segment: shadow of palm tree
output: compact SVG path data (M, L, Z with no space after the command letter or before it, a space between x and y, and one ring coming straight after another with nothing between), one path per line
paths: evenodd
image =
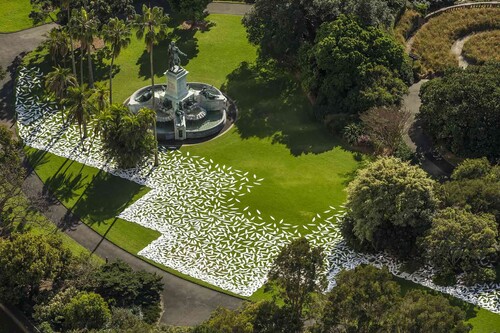
M92 179L71 209L68 213L62 227L64 229L71 228L78 219L80 219L91 225L96 224L108 224L110 219L113 219L129 205L131 204L137 194L145 189L144 187L136 183L111 175L103 171L99 171Z
M245 139L253 137L262 138L270 138L272 142L286 145L294 156L311 153L318 154L332 150L335 146L340 146L341 142L327 131L324 125L316 121L312 112L312 106L302 90L299 83L288 74L275 68L261 67L243 62L240 67L228 75L226 84L221 88L236 102L239 111L236 126L239 135Z

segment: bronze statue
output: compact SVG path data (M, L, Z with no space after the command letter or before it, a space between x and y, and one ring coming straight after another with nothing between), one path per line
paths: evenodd
M187 57L188 56L184 53L176 46L174 41L172 41L169 46L168 51L168 69L173 72L176 72L180 69L181 65L180 67L181 62L180 55Z

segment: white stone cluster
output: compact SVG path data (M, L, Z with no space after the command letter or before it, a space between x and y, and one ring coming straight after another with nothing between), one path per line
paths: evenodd
M360 264L385 265L395 275L452 295L500 314L500 285L493 284L470 287L440 287L433 284L430 279L432 271L423 269L412 274L402 272L400 263L386 255L370 255L355 253L343 243L338 226L343 214L343 208L328 207L325 211L313 217L310 223L299 226L287 223L282 219L264 215L256 208L244 207L240 199L265 180L252 174L219 164L211 160L176 151L161 150L160 155L160 167L153 167L152 161L145 161L140 167L125 170L119 169L103 155L99 138L90 133L89 139L81 140L76 125L63 124L60 114L51 102L41 100L37 93L41 86L41 74L37 69L24 69L20 71L16 88L16 109L18 114L20 135L27 145L101 169L112 174L151 188L149 192L122 212L119 217L159 232L161 236L138 253L142 256L188 275L237 294L249 296L262 286L273 260L283 246L295 238L305 234L314 246L322 246L328 252L330 289L335 285L335 276L342 269L352 269Z

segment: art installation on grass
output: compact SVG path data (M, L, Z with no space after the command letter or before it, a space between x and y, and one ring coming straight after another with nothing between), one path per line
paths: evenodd
M77 126L63 124L54 104L38 96L36 92L41 90L41 73L36 69L23 68L19 74L16 90L16 110L18 114L19 132L26 145L100 169L150 188L149 192L122 212L118 217L160 232L161 236L139 252L141 256L228 291L244 296L250 296L265 283L267 273L275 257L283 246L294 238L305 235L313 245L324 247L328 254L330 288L335 285L335 276L342 269L352 269L360 264L385 265L395 275L452 295L500 314L500 284L488 284L469 287L462 286L442 287L434 285L431 281L432 269L420 270L411 275L401 271L401 263L383 254L376 255L358 254L343 244L338 224L343 215L342 208L330 207L317 215L308 223L301 226L293 225L272 216L265 216L255 207L242 207L240 198L265 181L258 176L223 165L202 157L191 156L187 152L162 150L160 154L160 164L157 168L149 161L134 169L119 169L103 155L99 138L91 134L88 139L81 141Z

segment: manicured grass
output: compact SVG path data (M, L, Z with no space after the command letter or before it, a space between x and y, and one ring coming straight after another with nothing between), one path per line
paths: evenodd
M333 136L318 122L313 118L310 104L297 83L288 75L275 71L253 67L245 62L253 62L256 56L256 49L247 42L240 16L222 15L210 15L209 20L216 24L206 32L175 31L180 39L178 45L189 57L184 66L191 72L189 80L207 82L224 89L238 104L240 111L238 123L231 131L213 141L197 146L180 148L194 154L207 157L218 163L254 173L265 180L262 185L255 188L241 200L240 207L248 206L296 225L310 223L314 215L327 209L329 205L338 206L345 200L344 186L360 163L356 155L343 149ZM156 232L116 218L119 213L147 191L137 185L70 161L53 155L30 151L31 156L42 155L36 169L41 178L54 190L64 204L100 233L120 246L135 254L159 236ZM144 50L143 42L134 40L117 60L118 70L114 80L114 97L116 101L123 101L136 89L149 83L148 55ZM156 82L165 82L164 73L166 64L166 41L155 48ZM42 49L26 57L26 64L40 67L47 72L50 61ZM105 79L106 67L98 64L96 68L96 78Z
M413 46L413 52L420 56L425 72L430 73L442 73L446 67L459 65L451 53L450 48L456 40L470 33L496 29L500 29L500 8L467 8L444 13L436 17L431 19L417 32Z
M288 76L277 72L269 73L254 67L243 65L229 76L225 89L229 95L237 101L240 113L238 122L231 131L213 141L200 145L181 148L193 154L213 159L216 163L220 163L253 173L265 179L260 186L255 187L252 192L242 197L239 206L243 208L247 206L258 208L265 216L270 215L296 225L308 224L316 213L324 211L329 205L338 206L345 200L344 185L359 165L356 155L343 149L339 143L325 128L322 124L313 119L310 104L296 83Z
M83 165L77 162L42 151L26 147L25 152L31 165L50 191L55 194L60 201L86 224L90 226L98 233L127 251L147 261L157 267L180 277L201 285L223 292L228 292L137 255L138 252L160 236L158 232L115 217L128 206L147 193L149 189L136 183L105 173L95 168ZM64 242L76 254L88 251L66 235L61 233ZM39 233L55 232L49 225L42 228L38 227L33 229L32 232Z
M48 153L30 148L26 148L26 153L31 164L48 189L57 196L59 200L77 216L99 233L106 236L110 241L120 245L126 245L128 251L136 254L161 234L133 223L125 221L116 217L119 213L150 190L138 184L106 173L96 168L85 166L77 162Z
M463 50L463 55L469 62L477 64L482 64L487 61L492 60L496 61L500 61L500 30L495 30L486 32L478 33L472 36L465 44Z
M2 15L0 15L0 33L4 33L17 31L29 28L33 26L33 22L28 16L31 10L30 0L0 0L0 7Z
M175 29L174 34L178 40L177 44L182 51L187 54L188 58L182 58L182 64L190 73L187 79L192 82L204 82L219 87L224 83L228 74L235 69L242 61L253 61L256 56L256 49L247 42L246 33L241 24L241 16L225 15L211 15L207 18L214 24L209 31L205 32ZM138 88L151 84L149 64L149 55L145 50L145 45L143 41L132 37L132 41L129 47L122 52L116 63L118 70L113 82L114 90L114 101L121 102L128 98ZM155 83L166 83L164 73L167 68L167 46L170 41L166 40L155 47L154 56ZM100 74L107 75L107 71Z

